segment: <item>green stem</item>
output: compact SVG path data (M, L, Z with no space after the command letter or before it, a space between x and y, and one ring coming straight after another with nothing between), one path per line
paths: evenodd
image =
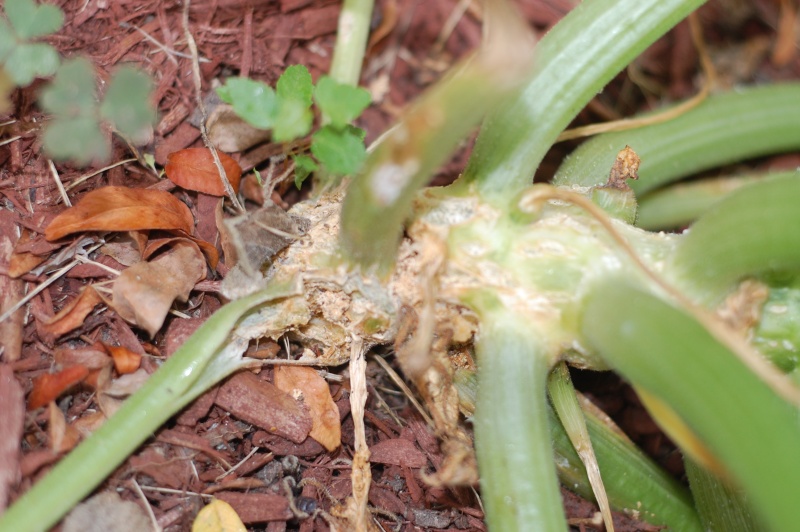
M800 104L800 83L771 85L738 90L711 96L693 109L678 117L662 123L635 129L601 135L581 145L560 167L554 180L554 184L589 186L605 183L617 153L627 144L641 157L638 181L628 182L635 192L640 194L677 179L716 166L749 158L800 148Z
M699 532L703 531L689 492L641 451L603 414L596 409L583 410L588 430L593 444L612 508L616 511L628 513L638 512L639 518L654 525L665 526L672 530L684 532ZM558 417L552 408L548 407L548 425L551 430L554 457L559 479L564 486L588 500L594 496L584 467ZM470 414L474 414L478 386L476 372L466 369L459 369L454 376L454 382L458 388L460 407Z
M787 402L692 317L622 279L607 279L595 284L585 299L580 326L585 345L597 352L617 371L636 386L668 405L693 434L703 443L713 459L721 464L747 496L761 520L775 531L785 530L788 523L800 522L800 510L795 495L800 492L800 461L796 452L800 447L800 427L797 408ZM666 423L668 432L682 427Z
M481 479L481 489L488 526L493 530L512 532L526 530L558 531L567 529L554 465L548 425L546 387L549 363L536 334L516 315L498 306L488 313L482 323L477 349L479 368L479 384L475 426L476 449Z
M760 523L756 521L751 512L750 506L741 491L703 468L687 457L684 461L687 475L690 483L696 506L705 530L716 531L757 532L761 529Z
M794 230L800 223L800 173L785 177L765 180L734 192L696 222L679 243L671 259L671 273L700 301L707 304L717 304L735 282L747 275L772 270L796 270L800 264L800 231Z
M488 118L482 129L463 179L467 182L476 182L484 198L506 201L531 183L534 171L559 134L582 108L619 72L639 53L704 2L700 0L593 0L583 2L558 23L541 41L537 49L535 74L520 96Z
M125 401L120 409L86 440L70 453L43 479L38 482L0 517L0 531L47 531L120 465L131 453L167 420L195 398L244 364L241 353L247 346L225 346L231 330L242 316L255 306L288 294L285 286L280 286L231 303L211 316L147 381L137 392ZM227 355L227 363L218 359Z
M786 175L782 174L750 175L712 178L675 184L646 194L638 201L638 211L636 221L637 226L647 230L658 230L678 228L687 226L697 218L709 210L732 192L746 185L765 179Z
M338 82L355 86L359 84L361 70L367 43L374 0L344 0L341 12L339 16L336 41L329 75Z
M361 174L355 177L349 186L342 210L341 248L346 257L366 270L375 267L381 275L387 274L393 265L404 221L410 216L415 193L426 184L433 172L446 160L457 145L492 107L517 88L529 70L530 56L526 43L533 40L529 30L504 0L488 3L485 14L489 37L475 56L454 69L454 73L432 87L406 112L398 124L390 130L370 156Z

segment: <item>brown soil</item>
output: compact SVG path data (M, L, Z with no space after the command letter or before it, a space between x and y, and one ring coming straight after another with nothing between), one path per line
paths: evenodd
M314 479L293 496L296 505L326 507L349 496L353 433L345 380L330 387L343 421L342 447L331 454L311 439L299 444L238 419L209 393L149 440L99 488L150 508L163 530L187 530L208 493L229 501L253 530L329 530L323 519L297 520L289 510L283 479ZM96 408L93 389L83 384L62 395L56 403L68 426L54 429L50 409L24 410L34 378L54 370L63 351L78 351L100 341L146 355L141 365L149 372L155 368L154 358L167 357L222 303L212 290L196 290L181 308L191 319L171 318L152 340L103 305L87 316L80 327L56 338L42 330L42 323L55 314L88 283L111 280L113 276L95 265L79 265L34 297L27 310L2 326L0 376L0 427L20 427L0 432L0 485L0 508L10 504L48 471L69 448L70 426L87 425ZM135 63L155 77L159 119L151 146L145 148L161 166L170 152L202 144L192 118L196 105L189 58L162 50L188 51L183 34L180 2L145 0L60 0L68 23L51 41L65 56L88 56L103 79L121 63ZM204 95L214 79L236 74L274 83L287 64L306 64L315 79L329 68L339 5L335 0L195 0L190 9L190 27L199 48ZM368 441L374 452L370 504L377 509L376 518L386 530L485 530L481 508L472 489L431 488L422 477L443 460L435 436L380 367L372 362L368 370L370 397L365 415ZM359 123L372 139L386 129L405 107L456 60L478 45L481 33L478 9L468 9L449 36L441 32L458 4L453 0L378 0L362 85L384 94L365 113ZM0 289L11 302L45 282L49 275L28 274L13 282L6 275L11 249L49 258L59 247L43 241L43 228L63 207L35 131L42 116L35 105L36 85L13 94L15 124L6 127L4 138L22 137L0 148ZM722 75L736 83L800 78L795 35L779 23L783 2L767 0L716 0L700 12L705 36ZM623 117L667 99L687 98L698 90L698 61L685 21L643 54L578 116L576 125ZM576 375L577 385L597 400L644 449L680 479L683 467L677 452L646 414L630 389L613 376ZM134 162L102 171L69 191L73 200L104 185L144 187L156 185L154 176ZM521 0L520 7L535 29L545 32L576 3L569 0ZM202 197L182 194L210 241L217 241L213 213ZM565 492L565 505L578 530L592 530L586 519L598 511L594 505ZM255 167L266 173L276 146L263 146L235 155L246 172ZM556 145L536 175L546 180L575 142ZM433 181L438 184L451 180L463 166L469 151L465 146ZM68 185L103 166L92 168L56 165L61 181ZM620 514L616 530L653 530ZM112 163L131 157L125 144L115 140ZM796 160L784 157L758 162L769 166L796 165ZM296 201L299 195L289 186L280 200L283 205ZM28 230L32 240L23 247L18 243L20 227ZM119 271L125 267L108 256L98 261ZM773 53L784 47L788 59L779 67ZM271 382L272 370L264 370L257 378ZM228 466L239 464L235 472L220 478ZM267 346L277 352L285 346Z

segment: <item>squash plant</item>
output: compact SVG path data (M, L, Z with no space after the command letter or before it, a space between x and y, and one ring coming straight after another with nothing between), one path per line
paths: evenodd
M680 118L637 130L608 134L586 143L563 164L552 184L530 184L533 172L564 126L610 79L648 45L704 2L700 0L585 0L536 44L505 3L487 2L487 40L477 55L424 95L374 149L361 172L346 183L292 209L310 223L305 235L276 256L263 287L221 309L104 425L0 518L0 530L35 530L50 527L176 411L231 372L254 362L241 357L250 339L287 334L319 347L316 364L337 364L362 358L369 346L394 342L403 368L436 408L440 398L441 433L450 443L464 436L447 415L455 389L462 407L472 413L481 492L490 530L567 530L557 482L591 497L582 462L588 433L611 506L673 530L783 530L800 520L799 395L795 375L800 293L795 275L800 265L800 178L793 174L759 180L721 199L682 234L653 233L635 226L636 197L716 164L800 147L800 85L758 87L713 96ZM563 364L618 372L632 384L656 419L685 452L692 493L671 480L589 408L577 418ZM421 187L462 137L485 117L469 166L455 184L438 190ZM608 177L618 153L628 144L642 159L638 180L627 185ZM451 368L446 364L448 341L474 345L478 368Z

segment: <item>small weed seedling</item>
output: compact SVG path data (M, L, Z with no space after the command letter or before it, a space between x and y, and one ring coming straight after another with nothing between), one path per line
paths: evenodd
M86 164L93 160L107 158L111 148L103 129L108 127L134 144L144 144L151 136L150 128L157 115L150 99L152 84L149 76L131 67L123 67L117 70L110 80L101 103L97 98L97 80L91 64L86 58L76 58L62 63L56 50L51 45L34 41L61 29L65 15L57 6L46 4L37 5L33 0L8 0L3 7L6 20L0 17L0 64L7 77L18 87L29 86L35 78L55 76L41 91L39 100L43 110L52 115L44 129L43 146L48 155L56 159L73 161L79 164Z
M358 171L366 156L364 141L365 132L351 124L370 103L369 93L364 89L340 83L327 76L322 76L315 87L308 69L301 65L295 65L287 68L278 80L275 90L265 83L242 77L228 79L225 85L216 90L223 101L232 105L234 112L251 125L260 129L272 129L272 139L277 142L288 142L308 135L312 128L314 118L312 103L318 109L323 125L311 137L310 154L295 154L295 183L299 187L310 174L319 170L334 176L352 175Z

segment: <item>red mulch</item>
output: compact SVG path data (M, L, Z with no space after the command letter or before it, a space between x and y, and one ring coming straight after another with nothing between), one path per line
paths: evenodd
M308 417L271 384L271 369L240 375L203 396L141 448L99 490L121 491L122 498L144 504L130 484L136 479L163 530L187 530L207 494L231 502L246 523L257 523L257 530L329 530L322 519L297 521L290 510L284 486L312 478L295 495L295 504L309 512L315 507L329 508L349 495L353 434L346 383L331 385L343 424L343 446L332 454L302 433ZM0 509L15 499L51 468L60 455L52 450L69 447L51 426L47 408L25 414L25 401L35 377L52 371L58 357L101 341L145 355L142 365L149 372L156 367L151 358L170 355L221 303L212 291L195 291L183 309L191 319L170 318L152 341L104 307L88 315L79 329L54 339L41 324L72 299L86 283L112 279L108 272L94 265L79 265L34 298L28 308L0 325L0 428ZM121 63L134 63L155 77L159 119L152 145L146 148L162 166L170 152L200 144L191 71L181 20L182 3L172 0L60 0L68 23L51 41L63 54L89 57L103 80ZM333 0L195 0L190 9L190 26L200 51L204 96L214 80L230 75L249 76L273 84L288 64L306 64L315 79L329 68L340 2ZM370 399L366 413L367 437L372 449L373 481L369 498L383 527L405 530L484 530L483 515L473 490L429 487L422 476L435 469L443 460L435 437L377 366L370 368ZM373 35L361 83L380 96L359 121L371 140L385 130L405 106L464 54L478 45L481 33L478 9L469 9L443 44L437 43L446 20L456 7L456 0L379 0L373 19ZM48 279L46 274L28 274L14 281L6 275L11 250L30 252L17 260L49 260L60 246L43 241L43 228L63 208L35 131L43 116L34 105L39 83L13 94L15 124L5 127L3 137L23 137L0 148L0 308L5 308ZM768 0L745 2L716 0L701 10L704 32L715 59L733 58L719 68L731 83L799 78L800 64L795 43L782 34L775 45L781 2ZM686 98L697 90L698 61L685 22L642 54L628 74L622 74L576 119L576 125L621 117L669 98ZM629 389L615 377L580 374L575 381L613 415L628 434L679 478L683 467L674 447L653 424ZM69 190L73 200L103 185L154 186L157 178L133 162L101 172ZM576 3L569 0L521 0L520 7L535 28L546 31ZM61 397L57 404L70 424L92 426L93 391L80 387ZM565 506L577 529L588 530L595 506L565 491ZM268 144L235 156L246 170L257 168L266 171L277 148ZM183 192L203 230L214 236L213 203ZM576 142L555 146L536 175L545 180ZM469 150L464 148L433 182L446 183L462 169ZM68 185L96 169L56 165L62 181ZM653 530L620 514L617 530ZM112 163L131 157L127 146L115 140ZM97 261L119 270L125 267L107 255ZM289 189L279 201L296 202L298 194ZM390 416L376 398L377 392L393 411ZM283 350L277 343L260 349ZM772 158L759 164L781 164Z

